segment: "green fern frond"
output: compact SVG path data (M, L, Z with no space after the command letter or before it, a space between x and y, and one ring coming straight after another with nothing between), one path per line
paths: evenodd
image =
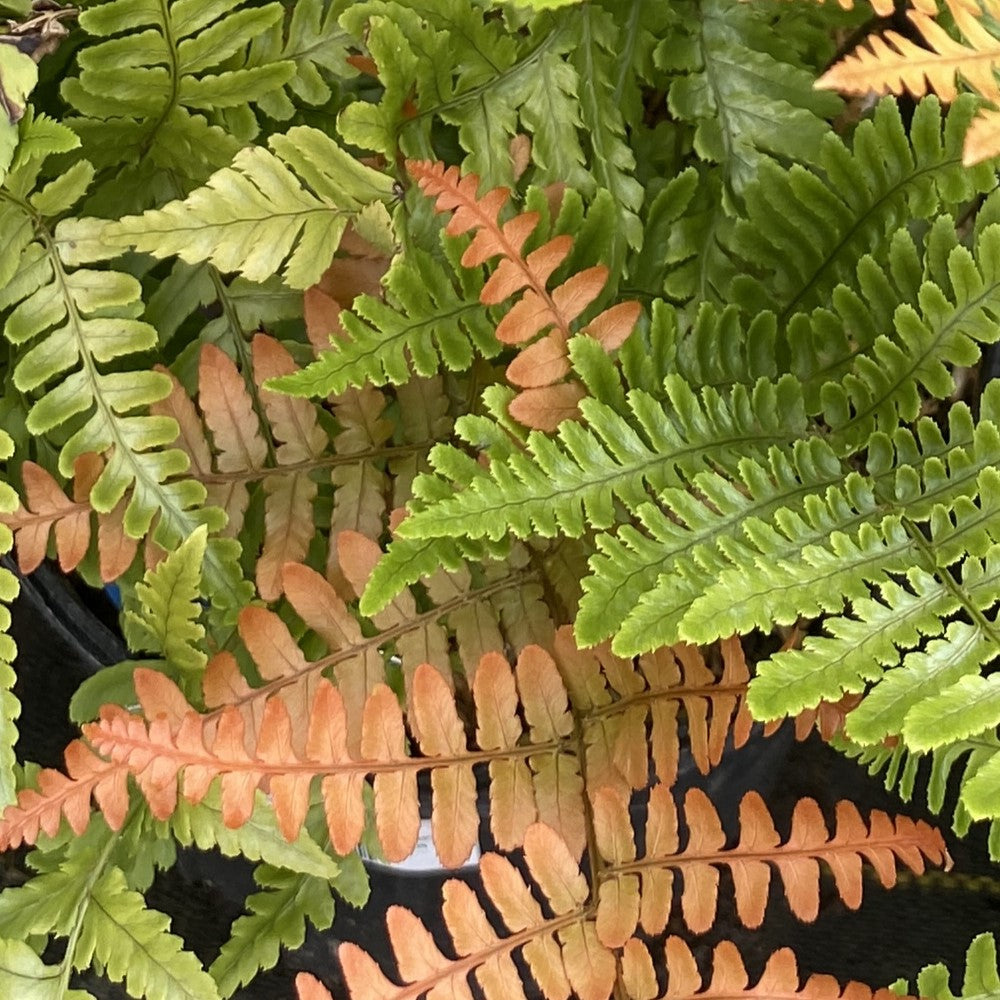
M259 806L245 824L235 829L226 826L223 820L220 792L214 787L196 806L181 798L168 824L156 824L157 834L168 831L179 844L204 850L218 849L226 857L242 856L269 866L327 882L338 879L342 865L303 830L295 840L288 841L279 829L272 809L268 808L265 796L260 792L257 802Z
M520 33L505 28L501 20L487 17L484 8L456 0L421 0L404 4L382 0L352 4L341 20L356 38L363 39L376 65L384 91L377 105L357 101L343 110L338 123L345 140L393 159L399 154L423 160L431 148L431 127L436 118L455 128L464 153L463 171L476 173L488 188L513 181L509 143L522 127L532 138L533 181L540 185L559 181L588 196L598 187L611 191L616 206L617 224L610 236L614 248L607 262L617 273L627 245L639 247L643 235L638 214L643 189L633 176L634 156L624 138L625 126L614 83L621 51L619 30L611 14L587 7L541 16Z
M292 118L299 103L314 107L328 104L333 95L328 76L341 77L349 74L347 62L349 35L339 22L340 15L350 5L344 0L297 0L283 19L274 23L269 30L258 33L249 46L242 69L260 68L290 62L295 66L295 73L282 89L275 89L262 94L256 101L257 107L272 118L283 122Z
M635 156L625 140L626 124L623 117L615 84L621 57L621 34L610 13L585 3L581 8L566 15L577 39L571 58L576 68L579 81L580 112L592 152L591 163L597 186L612 193L617 209L617 235L610 248L608 263L613 273L618 271L627 246L637 250L644 242L638 213L643 197L642 187L634 176Z
M416 247L396 257L384 279L387 302L364 294L355 299L353 310L340 313L340 321L347 334L311 364L297 373L274 381L274 387L280 391L308 397L323 398L332 393L342 393L349 386L397 384L410 380L413 373L424 376L436 374L442 364L450 370L468 370L475 352L491 358L501 350L485 307L479 301L482 279L459 290L440 261Z
M69 120L84 141L84 155L115 169L108 181L126 187L143 208L151 199L139 189L164 169L183 179L185 189L200 183L221 164L217 157L235 151L223 128L213 127L199 112L212 113L258 101L279 91L297 76L296 62L279 51L276 59L234 69L228 64L256 38L281 26L285 8L278 2L249 7L241 0L225 0L203 5L195 12L182 0L151 6L138 0L112 0L87 6L79 18L81 29L100 41L82 48L77 56L80 74L62 81L61 96L83 117ZM257 127L252 115L240 142L252 137Z
M918 975L916 983L918 995L933 1000L971 1000L976 997L988 997L1000 994L1000 972L998 968L996 944L993 934L983 933L974 938L967 951L965 961L965 970L960 991L957 995L952 991L950 983L951 975L947 967L940 963L925 967ZM905 989L905 982L893 985Z
M97 821L80 837L65 833L30 855L29 862L40 874L23 886L6 890L0 897L0 935L68 937L68 951L60 965L33 969L30 974L39 982L11 996L33 996L32 989L43 990L56 983L59 991L51 995L62 998L73 968L81 970L93 966L117 982L124 979L129 995L154 1000L214 1000L219 994L194 955L184 950L180 939L167 933L168 917L146 908L145 900L116 862L122 859L131 866L143 860L135 839L143 827L136 813L120 834L113 834L104 822ZM29 978L27 967L21 974Z
M155 567L146 571L142 581L135 586L135 593L139 603L136 610L126 610L123 621L130 647L135 650L144 649L163 654L169 669L173 668L181 674L198 673L205 665L208 656L198 647L205 633L198 621L202 609L197 602L201 596L201 569L207 546L207 531L203 524Z
M123 981L130 995L155 1000L215 1000L219 995L214 982L193 953L184 950L182 940L168 932L169 917L147 908L142 895L129 889L121 870L112 866L94 884L74 953L74 962L79 969L92 964L113 981Z
M63 975L59 967L45 965L35 951L23 941L0 939L0 989L6 995L24 1000L96 1000L89 992L82 990L70 990L65 987Z
M491 187L512 180L508 143L516 130L518 96L532 74L518 64L518 44L497 19L485 20L483 9L457 0L421 0L404 4L389 0L369 0L351 5L340 21L355 38L362 39L375 62L384 91L378 104L354 102L341 113L338 125L346 141L382 153L391 161L400 152L413 158L427 155L431 123L435 116L458 128L459 141L468 154L466 168L479 174ZM409 115L409 98L414 97L420 114Z
M670 111L676 118L695 124L694 149L703 160L722 165L728 188L738 194L746 189L770 155L816 163L821 142L830 131L827 122L837 115L842 102L825 100L813 87L814 70L803 65L792 49L775 42L771 8L761 5L748 5L728 0L695 0L672 7L674 32L655 51L656 66L673 77L668 96Z
M873 118L862 122L855 131L851 149L833 133L823 139L817 172L797 164L786 170L767 159L760 164L760 180L745 190L746 217L738 223L729 244L730 252L745 265L731 285L731 298L752 315L765 308L777 313L782 327L793 314L826 304L838 283L852 284L857 263L867 253L882 263L888 239L907 219L927 219L939 210L957 206L996 186L995 174L986 163L972 169L962 167L962 142L975 108L975 100L964 96L954 102L942 127L940 105L935 97L924 98L916 107L908 134L893 99L880 101Z
M588 644L616 634L615 647L621 652L656 648L660 635L676 634L680 621L694 597L704 592L738 553L747 551L743 526L751 517L768 523L783 506L803 504L808 496L817 495L844 481L844 467L825 441L816 437L796 442L790 454L772 447L763 462L741 461L736 479L705 471L691 478L691 489L674 487L661 492L656 503L645 503L636 512L643 531L626 523L615 534L601 533L596 540L597 550L591 561L592 575L586 578L577 624L579 638Z
M795 380L759 381L751 391L739 385L728 399L709 388L696 395L682 379L669 376L665 384L666 405L637 390L629 394L629 421L600 401L585 398L580 405L587 426L567 420L553 437L531 432L526 450L491 464L489 474L480 474L460 492L408 517L398 529L403 537L418 538L457 536L500 538L510 531L522 538L536 533L548 538L558 533L577 538L589 527L608 527L615 522L615 499L633 511L648 499L647 487L657 492L703 470L709 462L732 468L745 455L764 454L772 444L798 436L805 430L805 418ZM430 455L436 472L449 480L457 462L464 465L457 449L439 444Z
M262 864L255 869L254 878L261 890L250 894L245 903L247 914L237 919L232 927L230 937L209 969L223 997L229 997L240 987L251 982L260 970L272 968L278 961L281 948L299 948L305 939L307 921L320 931L327 930L333 922L334 902L329 882L315 878L306 878Z
M299 125L283 135L272 135L267 142L273 152L258 146L241 150L230 167L213 174L205 188L196 189L187 199L106 225L101 235L110 246L129 247L163 258L176 256L188 263L210 261L223 272L239 272L251 280L262 281L279 272L289 286L302 289L316 283L334 256L347 225L365 205L392 197L392 179L360 163L320 130Z
M86 190L93 173L87 161L79 161L57 179L36 190L41 160L34 156L9 175L0 195L0 216L9 223L9 238L0 255L0 277L9 279L0 293L0 309L6 311L4 334L17 348L13 384L31 400L26 422L29 434L54 434L60 443L58 465L62 476L72 477L76 457L88 451L108 455L108 460L91 493L91 504L100 513L111 512L131 488L124 517L124 531L138 539L153 529L156 541L166 549L204 524L212 531L221 526L221 512L200 506L206 494L200 485L182 477L188 466L186 455L173 447L178 425L170 419L140 412L166 395L170 384L166 376L152 370L130 371L125 367L157 342L156 330L135 317L141 313L141 286L137 279L121 271L78 267L83 262L108 256L93 220L64 219L53 227L51 220L66 212ZM204 571L218 589L217 608L239 607L246 595L230 541L210 540ZM42 122L43 136L52 131Z

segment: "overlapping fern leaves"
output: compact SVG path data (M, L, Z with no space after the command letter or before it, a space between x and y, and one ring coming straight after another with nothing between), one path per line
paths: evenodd
M974 408L954 399L1000 320L1000 209L992 166L962 167L981 122L971 99L920 101L907 125L890 99L842 139L829 126L842 104L809 84L833 51L829 28L861 19L820 9L809 27L773 4L490 4L469 0L266 3L115 0L85 4L67 78L68 128L32 111L0 125L0 306L11 351L3 413L24 505L0 495L0 549L15 544L22 572L53 552L64 569L123 584L125 635L145 664L120 663L87 682L73 702L84 735L67 749L65 771L15 770L9 724L0 751L0 844L35 844L32 881L0 897L0 987L65 996L73 969L96 964L137 996L227 997L333 917L334 897L363 902L362 837L390 863L408 856L420 834L419 772L429 777L433 846L444 865L459 866L481 849L482 891L449 881L442 909L454 948L443 950L409 910L390 909L387 930L401 986L355 945L339 951L348 985L356 996L454 996L519 997L524 967L546 997L671 996L872 996L865 987L799 979L789 952L777 951L753 988L733 947L721 945L708 983L678 937L649 950L672 916L700 934L727 904L749 928L760 924L774 873L792 913L815 917L822 861L846 905L858 905L864 861L890 886L898 868L949 863L936 830L841 805L832 831L808 799L797 805L786 840L755 793L742 798L739 836L729 841L706 793L675 786L684 761L703 774L751 739L751 718L816 720L909 786L918 753L933 755L932 806L956 766L963 778L955 824L991 817L999 838L996 683L982 668L996 656L1000 392L988 388ZM255 891L216 961L205 970L142 897L179 842L244 854L258 863ZM777 626L795 626L779 653L748 667L737 633ZM924 5L916 22L945 65L968 52L946 41ZM956 24L980 54L990 47L969 6L950 5ZM15 717L7 645L0 649L3 721ZM65 958L45 966L33 946L66 937ZM299 977L300 1000L327 1000L318 980ZM969 984L992 982L981 945ZM956 97L950 69L931 78L944 99ZM989 99L993 72L964 78ZM491 821L480 830L479 784L486 787Z
M895 30L872 36L823 75L816 85L849 93L867 92L921 95L933 92L946 102L954 101L960 81L994 106L1000 103L1000 93L996 73L1000 65L1000 43L982 18L992 13L991 5L945 0L948 18L945 23L939 21L937 4L914 4L907 16L925 42L925 48ZM963 157L966 166L996 157L1000 151L1000 112L994 108L981 108L965 137Z

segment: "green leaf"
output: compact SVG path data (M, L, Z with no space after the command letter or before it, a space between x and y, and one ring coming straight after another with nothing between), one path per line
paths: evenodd
M217 172L188 198L145 213L108 224L103 236L112 246L133 247L161 258L176 256L188 263L210 261L223 272L240 272L251 280L262 281L279 272L292 288L305 288L315 283L332 260L348 223L369 203L392 196L392 179L358 162L318 129L300 126L267 140L274 152L256 146L239 151L232 166Z
M340 871L339 862L320 847L303 831L295 841L288 842L277 827L273 812L262 793L258 792L253 814L249 820L237 829L227 828L222 819L220 792L216 784L196 807L181 798L169 822L169 830L180 843L187 846L194 845L205 850L216 847L224 854L231 857L239 855L305 875L327 880L335 879Z
M111 981L123 981L131 996L144 996L151 1000L216 1000L219 994L214 982L193 954L184 950L181 939L167 932L171 920L165 915L147 908L142 895L129 889L123 873L113 866L104 873L94 886L74 955L74 965L81 969L97 961Z
M127 660L105 667L83 681L74 693L69 706L70 719L78 725L96 719L102 705L113 704L128 708L138 704L134 686L134 672L139 667L146 669L157 669L165 666L161 660Z
M161 652L170 666L188 674L202 670L208 657L199 646L206 632L199 621L202 611L199 601L202 593L202 568L207 546L207 529L203 524L152 569L146 571L142 581L135 586L135 593L140 603L138 609L126 611L125 618L131 627L130 644L134 649L142 646L155 652Z
M248 913L236 920L231 929L231 937L224 945L209 971L217 983L222 996L229 997L240 987L251 982L259 970L272 968L277 962L282 947L293 949L300 947L305 939L307 920L319 930L328 930L334 918L334 904L330 884L326 881L262 865L255 870L254 878L263 891L249 894L245 906Z
M34 951L24 942L0 939L0 995L23 1000L95 1000L90 993L82 990L67 990L64 984L65 978L62 968L58 966L46 966Z

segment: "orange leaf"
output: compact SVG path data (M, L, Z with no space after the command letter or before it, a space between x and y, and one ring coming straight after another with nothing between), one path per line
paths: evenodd
M477 841L479 818L476 802L476 784L471 764L432 768L431 779L433 800L432 832L435 849L445 867L458 867L468 859ZM415 670L413 686L413 714L417 722L421 749L428 757L441 756L461 757L466 751L464 728L458 716L452 692L435 669L430 664L422 664Z
M657 996L658 990L656 975L651 956L645 945L636 938L631 938L625 944L622 955L622 979L628 995L635 1000L652 1000Z
M641 313L641 304L636 301L626 301L615 305L597 315L587 326L584 332L598 340L607 352L620 348L632 331Z
M281 569L286 562L298 562L304 559L315 531L311 508L319 488L306 469L267 476L263 483L265 498L265 526L264 545L256 566L256 580L259 592L265 600L275 600L281 595ZM274 436L280 443L275 451L279 465L301 465L317 460L326 452L329 440L317 422L316 408L310 401L278 393L262 388L267 379L293 373L297 367L289 352L277 340L259 333L252 342L255 381Z
M420 818L415 771L377 771L374 782L376 825L382 847L388 861L401 861L410 855L416 846L419 833ZM395 694L386 685L378 685L365 705L362 727L361 750L364 759L375 762L405 759L405 735L402 714Z
M508 411L511 416L526 427L548 432L555 431L564 420L575 420L579 415L579 402L586 394L582 385L577 382L565 382L540 388L528 388L519 393L508 406Z
M485 890L499 912L507 928L514 933L518 933L543 922L542 912L521 875L506 858L493 853L486 853L480 860L480 874Z
M389 937L395 956L400 975L404 980L413 982L432 977L451 963L438 949L432 936L420 919L409 910L401 906L393 905L387 910L386 921Z
M571 854L566 843L555 830L543 823L534 823L527 830L524 837L524 852L529 871L544 893L554 912L558 915L568 913L580 907L588 898L588 886L576 860Z
M338 956L350 996L370 1000L392 1000L400 992L399 988L388 980L368 954L351 942L341 943L338 949Z
M595 927L591 922L574 924L559 933L563 943L563 961L570 983L581 1000L608 1000L615 985L617 971L615 955L598 940Z
M507 368L507 378L512 384L523 387L548 386L569 374L570 367L565 339L556 331L552 331L545 337L535 342L523 350Z
M295 983L299 1000L333 1000L330 993L315 976L305 972L301 972L296 975Z
M45 558L50 528L55 527L56 546L61 568L65 573L75 569L86 553L90 538L90 507L88 502L74 502L65 495L52 475L34 462L26 461L21 465L26 506L11 514L0 514L0 521L10 527L14 534L20 571L25 574L33 572Z

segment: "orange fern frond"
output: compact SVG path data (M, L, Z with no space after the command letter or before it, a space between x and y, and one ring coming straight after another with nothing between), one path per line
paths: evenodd
M763 921L773 866L781 877L790 909L801 920L812 921L818 916L820 861L830 868L839 897L851 909L859 908L862 898L862 861L869 863L887 889L895 884L897 862L921 875L926 862L950 868L951 861L939 831L923 822L873 811L867 825L852 802L837 803L835 832L831 837L818 805L811 799L800 799L793 811L790 836L783 845L765 804L756 792L747 792L740 805L740 839L735 847L726 849L726 837L714 806L703 791L693 787L685 796L684 817L689 834L685 848L678 850L678 812L668 788L660 783L651 789L645 832L646 856L638 860L627 802L611 788L600 789L591 797L599 852L608 866L599 876L598 932L606 946L621 947L639 924L648 934L662 933L671 912L673 872L683 873L681 912L688 927L697 934L706 931L715 923L719 882L719 866L727 866L732 873L737 916L746 927L757 928Z
M574 858L559 837L543 824L535 824L526 831L524 850L527 867L554 915L547 919L526 880L506 858L489 852L481 857L480 870L484 894L494 906L509 934L500 936L471 886L454 879L445 884L443 914L457 957L444 956L419 918L401 906L390 907L386 919L388 936L404 986L393 985L365 951L352 943L341 944L338 952L348 989L353 1000L401 1000L425 995L471 998L468 976L472 975L489 1000L523 997L523 988L512 956L519 951L546 998L566 997L574 993L588 1000L606 1000L614 986L617 973L615 956L598 941L586 908L588 887Z
M376 829L388 860L407 858L417 843L420 821L416 779L419 770L430 770L432 794L432 835L438 855L447 867L462 865L477 843L479 821L473 765L486 761L491 767L495 837L506 849L521 846L527 825L537 816L553 825L579 858L585 843L582 786L577 759L565 739L572 729L566 694L553 661L541 648L527 647L514 668L495 653L485 656L473 685L483 749L469 749L453 693L435 667L424 663L414 671L409 719L419 757L408 748L405 716L393 691L378 683L363 704L357 747L351 747L347 708L339 689L313 671L308 705L296 680L309 666L275 615L263 608L246 608L240 622L241 632L273 694L259 699L231 664L224 679L215 667L205 685L209 703L230 702L206 713L196 713L173 682L160 672L138 669L133 677L142 715L109 704L68 751L69 778L54 771L44 771L40 791L26 791L0 821L0 839L20 842L54 827L65 813L79 832L87 826L92 795L103 810L107 784L131 774L155 817L166 820L176 808L180 785L185 799L197 804L219 778L223 821L234 828L250 819L257 789L269 792L282 833L293 840L303 827L312 781L319 779L332 843L342 855L356 848L364 827L363 783L373 777ZM117 821L123 804L114 797L109 821ZM522 731L521 712L530 732Z
M93 452L78 456L74 465L73 499L68 498L53 476L41 466L26 460L21 467L25 499L24 504L11 514L0 514L0 521L13 531L19 568L25 574L33 572L45 558L50 534L54 535L56 554L63 572L73 571L87 554L92 539L90 491L103 469L104 460ZM135 556L138 543L126 535L122 524L127 501L122 500L111 513L96 515L98 529L97 544L101 577L106 581L114 580L128 569Z
M204 344L200 352L198 379L198 401L217 453L216 464L218 471L224 475L262 469L266 464L267 450L246 384L236 365L227 354L213 344ZM249 495L246 479L234 477L227 481L206 483L209 501L224 509L228 518L226 533L234 537L239 533L249 501ZM195 431L190 434L184 434L185 440L192 439L194 443L189 451L192 458L192 469L205 475L211 472L211 457L203 438L199 443Z
M498 256L502 258L481 290L480 301L485 305L499 305L520 292L520 297L497 325L496 336L503 344L528 344L507 369L507 380L522 390L510 405L510 414L527 426L553 431L563 419L575 418L584 390L578 381L567 380L570 370L567 344L574 331L572 325L599 296L607 283L609 269L599 264L572 275L553 288L546 287L551 276L568 257L574 240L565 234L553 237L526 255L522 249L540 221L538 212L524 212L501 224L498 218L509 197L509 189L501 187L478 195L479 179L474 173L462 177L458 168L428 161L408 161L407 170L427 195L436 197L435 210L454 212L445 230L450 235L475 232L460 261L464 267L477 267ZM592 319L582 331L598 340L608 352L618 348L632 331L642 308L637 301L617 303Z
M281 568L285 562L302 560L315 531L312 507L318 488L310 474L330 453L330 440L318 423L313 403L274 393L261 388L265 379L290 373L297 368L290 354L277 340L260 333L252 340L252 372L242 374L230 357L212 344L202 345L199 361L198 411L174 377L171 395L152 406L152 413L176 418L181 432L178 445L189 457L192 474L206 486L208 503L224 509L228 519L225 533L234 537L240 533L249 500L249 485L263 479L265 522L263 546L255 567L258 591L265 600L276 600L281 594ZM245 376L253 379L268 428L278 443L271 457ZM213 447L209 447L206 430L210 433Z
M738 997L753 998L796 997L806 1000L892 1000L899 995L887 988L875 990L861 983L851 982L843 987L831 976L814 974L801 984L794 954L787 947L771 953L759 979L753 987L748 986L749 980L739 949L732 942L722 941L713 951L711 980L703 981L691 949L680 937L670 935L665 942L664 955L667 974L667 990L659 995L652 959L646 945L634 937L625 945L622 955L622 979L630 997L636 1000L685 1000L733 1000Z
M74 740L65 750L67 774L48 768L41 770L37 777L37 788L30 787L20 790L16 802L5 809L0 824L0 850L15 848L22 844L34 844L41 832L54 837L64 815L72 829L78 836L88 828L91 817L91 798L95 801L112 829L120 829L128 812L129 798L127 782L129 771L127 766L106 761L97 755L82 741Z
M870 38L832 67L817 82L815 86L853 94L879 93L900 95L907 92L917 98L933 91L945 102L952 102L958 94L957 80L962 80L989 103L1000 104L1000 86L996 74L1000 69L1000 40L980 24L981 10L969 0L945 0L947 8L966 44L957 41L935 20L936 8L928 3L915 4L907 15L925 41L926 49L893 30ZM967 167L1000 154L1000 119L998 112L986 110L975 119L966 137L963 160Z
M792 951L783 948L770 955L760 979L751 988L739 949L727 940L715 947L710 981L703 980L689 946L677 936L668 936L663 949L667 991L660 993L653 960L647 945L634 936L613 947L600 940L600 924L594 922L588 885L574 859L555 833L540 823L528 829L523 847L527 868L552 917L546 917L528 882L505 857L487 852L481 859L482 894L500 916L499 922L489 917L481 899L467 883L450 879L443 888L442 914L452 942L454 957L444 954L422 921L405 907L391 906L386 916L387 935L402 984L392 983L368 953L353 943L341 944L338 953L351 1000L414 1000L422 996L471 999L470 976L487 1000L514 1000L525 995L514 957L519 953L545 999L564 1000L571 995L590 1000L607 1000L612 994L640 1000L735 1000L741 998L797 997L809 1000L890 1000L895 994L853 982L842 988L831 976L813 975L802 984Z
M565 626L556 633L555 654L575 707L591 717L587 740L595 758L588 761L588 772L596 786L613 766L635 790L648 784L648 759L651 755L658 779L669 786L676 778L681 742L679 711L683 710L691 753L698 770L704 774L719 763L729 735L737 748L746 744L753 723L745 703L750 674L738 636L723 641L719 647L724 671L718 678L697 648L686 644L662 648L633 662L614 655L608 643L586 650L577 648L571 627ZM647 747L647 719L652 727ZM778 727L771 725L765 731L769 734Z
M295 372L298 367L287 350L276 340L264 334L257 334L252 343L254 375L264 409L278 444L275 453L281 472L264 478L265 510L265 530L263 548L256 565L256 580L259 592L265 600L276 600L281 594L281 568L287 562L297 562L304 559L315 531L312 507L319 488L311 477L309 467L325 453L330 443L327 435L318 424L315 407L310 401L263 389L263 381Z
M889 17L895 12L895 0L871 0L871 6L875 14L881 17ZM911 8L933 16L937 13L937 7L936 0L911 0ZM855 6L854 0L837 0L838 5L845 11L852 11ZM820 5L824 4L826 0L816 0Z

